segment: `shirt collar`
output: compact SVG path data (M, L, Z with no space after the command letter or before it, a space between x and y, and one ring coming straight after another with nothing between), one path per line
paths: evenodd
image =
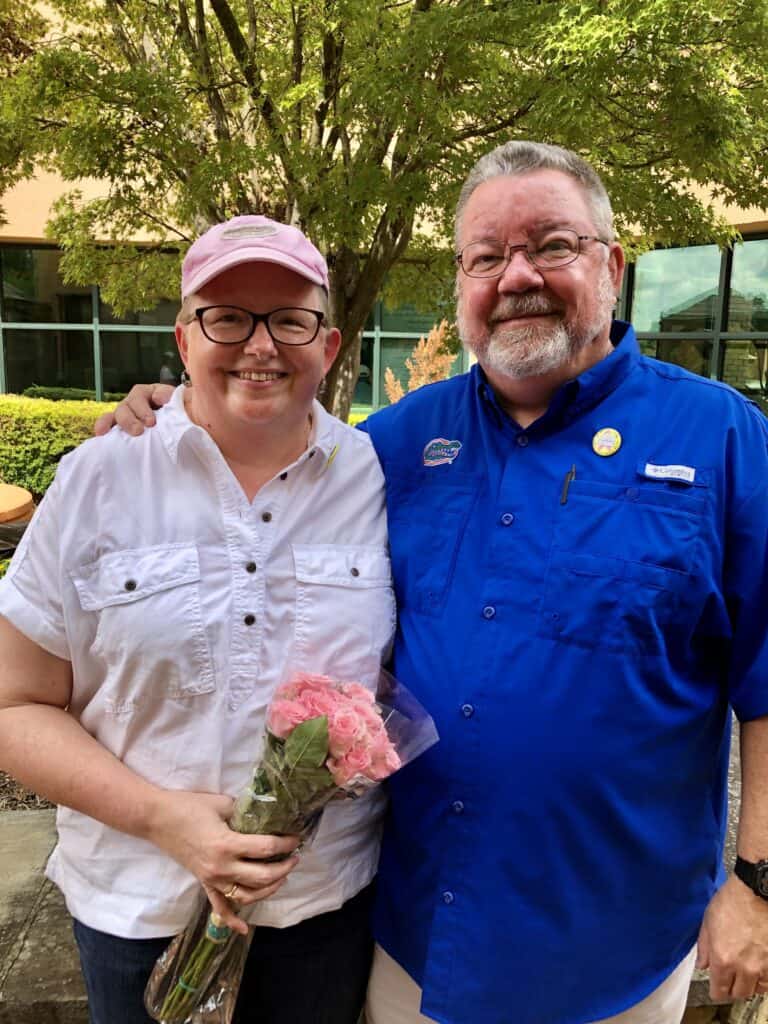
M593 407L620 385L635 367L640 357L640 351L633 327L627 322L613 320L611 327L610 337L614 350L607 356L575 378L562 384L554 394L547 411L537 423L560 421L564 418L571 420L586 410ZM476 388L481 401L492 420L500 427L510 422L482 368L476 363L470 372L474 375Z
M158 411L156 428L172 460L177 464L179 446L183 438L190 435L190 440L199 433L208 439L209 435L189 418L184 405L184 385L176 387L168 404ZM336 421L316 399L312 406L312 423L307 452L317 451L322 454L327 463L333 458L336 445L334 439L334 425Z

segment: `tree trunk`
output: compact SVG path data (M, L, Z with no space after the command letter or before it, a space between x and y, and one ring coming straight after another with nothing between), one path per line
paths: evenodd
M322 400L328 410L344 422L348 420L355 388L359 374L360 362L360 336L349 346L337 359L326 380L326 388Z

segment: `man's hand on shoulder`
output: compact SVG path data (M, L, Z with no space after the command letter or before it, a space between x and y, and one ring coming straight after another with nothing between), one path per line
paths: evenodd
M711 998L716 1002L748 999L755 995L768 993L768 902L756 895L735 876L731 876L713 898L706 911L699 936L697 966L709 969Z
M153 410L161 407L169 401L175 389L172 385L156 383L158 384L138 384L133 386L128 394L118 405L114 411L106 413L97 419L94 425L94 435L99 436L105 434L115 425L125 432L135 436L142 434L145 428L154 426L156 422Z

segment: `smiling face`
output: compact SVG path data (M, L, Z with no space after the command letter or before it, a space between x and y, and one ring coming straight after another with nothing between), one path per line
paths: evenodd
M273 343L264 323L259 323L253 336L245 343L224 345L206 339L196 319L188 323L177 323L176 336L181 357L192 381L187 404L189 415L219 441L234 430L304 431L317 389L338 351L341 339L338 330L321 327L315 339L308 345L290 347ZM184 304L189 313L200 306L233 305L262 314L281 307L301 307L323 310L326 304L323 289L292 271L273 263L249 262L226 270L206 284Z
M622 250L615 242L606 247L598 242L586 241L577 260L561 268L542 270L532 265L523 251L517 250L499 278L470 278L459 269L457 279L459 333L465 345L473 351L492 383L503 390L504 380L552 376L560 381L573 377L608 354L611 317L624 266ZM523 245L546 229L571 229L581 235L598 235L585 193L578 181L559 171L539 170L527 174L495 177L478 186L467 202L460 222L459 249L476 240L495 239L513 245Z

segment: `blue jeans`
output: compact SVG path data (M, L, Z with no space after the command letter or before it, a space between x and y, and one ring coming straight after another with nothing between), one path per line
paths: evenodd
M363 1005L373 949L369 921L372 893L370 885L338 910L313 917L286 929L256 927L245 968L232 1024L356 1024ZM74 930L87 992L91 1024L154 1024L143 1006L144 989L155 963L171 939L127 939L100 932L74 920Z

